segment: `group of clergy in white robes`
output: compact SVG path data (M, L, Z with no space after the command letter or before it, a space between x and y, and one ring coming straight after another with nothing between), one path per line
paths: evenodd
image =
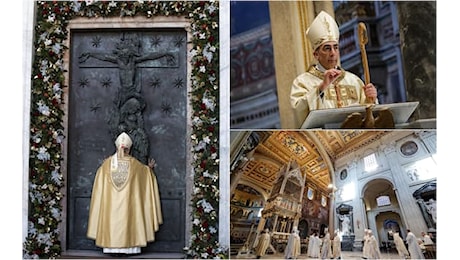
M301 253L301 244L300 240L299 231L297 227L293 227L292 233L289 236L286 248L285 249L285 259L297 259L297 258Z
M364 232L363 243L364 241L363 248L363 258L368 259L379 259L381 258L380 249L376 239L374 235L373 234L372 230L368 229L365 229Z
M315 232L311 234L309 238L307 250L307 256L310 257L315 258L319 258L320 256L320 250L322 242L317 233Z
M341 243L340 234L338 230L334 233L334 238L332 241L329 233L326 228L325 235L322 239L318 237L317 233L315 232L310 235L308 245L307 252L307 256L311 258L332 259L337 259L341 258Z

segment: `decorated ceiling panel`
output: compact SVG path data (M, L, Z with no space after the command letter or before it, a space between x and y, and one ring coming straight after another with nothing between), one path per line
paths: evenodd
M364 131L312 131L308 132L304 131L265 131L257 133L264 137L255 149L253 157L244 169L244 178L247 183L252 183L260 187L269 192L277 178L277 174L281 167L291 160L295 160L307 176L307 184L312 184L322 190L327 192L327 187L331 182L331 177L330 168L327 164L328 160L332 162L337 158L355 150L381 137L386 132ZM318 148L319 147L324 150L329 158L323 158Z

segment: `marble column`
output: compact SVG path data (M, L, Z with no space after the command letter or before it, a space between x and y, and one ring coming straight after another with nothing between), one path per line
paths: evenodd
M421 119L436 118L436 1L413 2L409 1L397 1L398 16L400 28L401 49L403 58L403 65L406 83L407 101L419 101L420 103L416 111L412 116L413 120Z
M417 220L423 218L422 214L409 188L409 184L407 181L406 172L399 162L399 157L396 149L396 145L395 141L390 143L382 146L379 148L385 153L386 161L395 163L390 164L390 169L392 174L394 189L396 196L398 200L398 204L401 211L401 218L402 222L405 227L410 229L415 234L420 234L421 231L426 230L426 224L420 221L410 221L413 220Z

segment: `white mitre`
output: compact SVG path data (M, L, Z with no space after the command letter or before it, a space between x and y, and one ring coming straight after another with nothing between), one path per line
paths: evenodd
M120 134L115 141L115 143L117 150L121 148L126 148L130 149L132 145L132 141L128 134L127 134L124 132Z
M335 20L329 14L322 10L315 18L306 32L307 36L311 43L313 50L315 50L324 43L332 41L339 43L339 37L340 35L338 26Z
M117 170L118 166L118 157L120 157L120 158L124 157L124 148L126 148L130 149L132 145L132 141L128 134L124 132L119 135L115 141L115 145L117 150L115 154L112 156L111 163L111 169L113 170Z

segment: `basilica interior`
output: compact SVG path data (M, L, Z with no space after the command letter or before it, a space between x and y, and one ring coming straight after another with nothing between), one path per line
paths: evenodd
M302 243L302 253L306 251L308 237L315 231L322 237L327 232L338 231L341 237L342 251L362 251L364 229L371 229L382 249L395 250L391 231L398 231L404 240L409 228L419 239L422 232L428 233L436 241L436 131L375 131L357 130L351 131L313 130L311 131L231 131L231 144L230 159L231 167L230 238L232 256L250 254L256 240L261 231L268 228L272 234L271 251L282 252L286 245L287 237L294 227L298 228Z

